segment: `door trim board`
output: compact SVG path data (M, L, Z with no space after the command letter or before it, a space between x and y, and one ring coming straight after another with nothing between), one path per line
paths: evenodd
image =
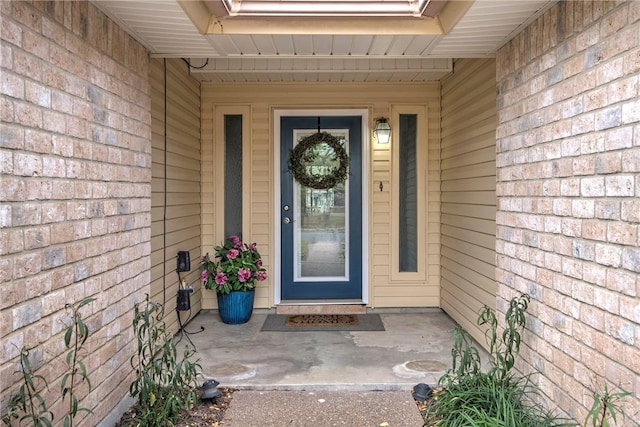
M274 108L272 112L273 136L273 192L274 196L273 215L274 221L272 225L273 229L273 258L271 263L273 291L273 304L277 306L282 303L281 294L281 232L279 211L281 203L280 188L280 172L283 166L280 161L280 138L281 134L280 123L281 117L290 116L362 116L362 137L361 156L362 166L361 170L362 178L362 268L362 304L369 304L369 218L370 212L369 205L370 145L369 110L361 108L357 109L280 109ZM319 300L318 305L324 304L323 300Z
M328 304L320 302L316 302L312 305L304 304L281 304L276 307L276 314L296 315L301 314L366 314L367 312L366 305L353 303L349 304Z

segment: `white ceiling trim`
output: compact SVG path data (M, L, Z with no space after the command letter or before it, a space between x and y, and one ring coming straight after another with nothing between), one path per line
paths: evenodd
M442 36L418 35L397 35L379 36L365 35L361 36L347 35L278 35L270 37L251 35L236 36L226 35L206 36L213 47L223 56L261 57L272 56L280 57L295 56L307 57L340 56L369 58L374 57L425 58L431 46L435 46Z
M255 81L256 77L267 74L280 76L280 78L291 74L295 74L305 81L322 76L322 80L343 81L414 81L429 81L438 80L452 71L453 63L452 59L440 59L424 58L420 59L382 58L375 59L359 58L309 58L292 57L288 58L222 58L210 59L203 64L203 59L192 59L188 62L194 67L190 71L194 76L203 81L228 82ZM296 79L292 77L287 78L291 81Z
M366 25L354 19L334 20L330 22L342 22L342 30L338 31L328 26L316 28L308 24L321 20L292 25L293 21L304 20L281 18L263 19L263 35L252 31L250 26L240 18L227 18L221 23L229 29L234 28L242 34L203 34L211 29L212 24L210 15L214 9L224 13L220 0L210 0L210 4L199 0L90 0L147 48L153 57L188 58L195 64L197 58L210 58L209 71L193 74L203 79L210 78L220 81L238 81L243 78L258 81L309 81L315 77L320 81L374 81L395 80L418 81L435 76L440 71L428 69L414 71L412 67L403 67L401 60L444 59L478 57L493 57L500 47L557 1L551 0L499 0L451 1L456 7L445 7L436 19L389 18L376 21L376 28L372 27L373 18L364 21ZM223 59L241 59L236 66L222 70ZM386 61L382 70L376 61L381 59ZM353 66L353 59L362 60ZM261 65L266 58L269 66ZM185 12L184 4L192 17ZM293 63L295 68L286 69Z

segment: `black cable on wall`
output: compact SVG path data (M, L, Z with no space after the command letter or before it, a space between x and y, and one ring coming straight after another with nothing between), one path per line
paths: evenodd
M163 60L163 113L163 140L164 148L163 153L164 157L163 162L164 171L163 184L163 264L162 279L163 291L163 302L157 319L162 319L164 315L166 302L166 237L167 231L166 227L167 217L167 62L165 57Z

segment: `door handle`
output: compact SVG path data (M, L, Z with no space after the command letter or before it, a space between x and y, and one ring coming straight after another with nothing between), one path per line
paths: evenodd
M283 223L285 224L289 224L291 221L292 220L288 217L284 217L283 219Z

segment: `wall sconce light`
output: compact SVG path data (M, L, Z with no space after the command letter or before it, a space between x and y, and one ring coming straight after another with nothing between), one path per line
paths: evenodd
M391 132L391 128L386 118L382 117L376 119L376 125L374 130L377 140L379 144L388 144L390 140Z

